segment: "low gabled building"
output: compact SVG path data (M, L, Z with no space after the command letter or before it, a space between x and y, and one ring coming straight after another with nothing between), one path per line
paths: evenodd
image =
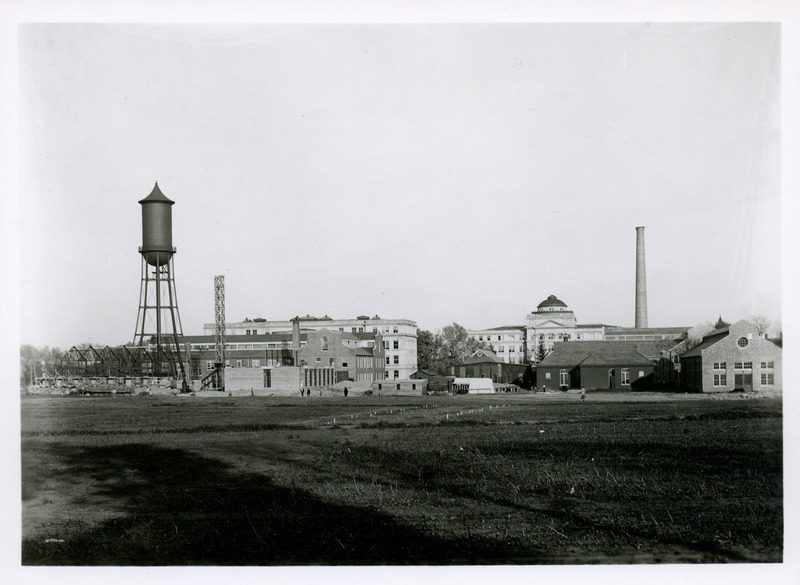
M782 349L774 342L759 334L757 328L746 320L740 320L732 325L712 331L703 337L702 342L680 356L682 385L685 389L698 392L765 391L782 391Z
M616 341L572 341L555 344L551 353L544 358L537 366L537 385L541 388L566 390L572 388L623 390L650 389L653 384L653 376L655 363L660 357L665 341L622 342Z
M521 380L525 372L530 366L526 364L520 364L506 363L492 351L485 349L478 349L462 363L450 367L450 375L459 378L486 378L497 383L511 384L517 380Z

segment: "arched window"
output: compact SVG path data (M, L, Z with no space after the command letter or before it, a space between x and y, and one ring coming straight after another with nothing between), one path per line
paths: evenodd
M328 351L329 347L328 346L328 340L327 336L322 336L321 341L321 350L324 351Z

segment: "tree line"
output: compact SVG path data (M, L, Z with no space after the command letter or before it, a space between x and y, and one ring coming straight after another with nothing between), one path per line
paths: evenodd
M420 329L417 336L418 369L428 371L436 375L448 375L450 367L462 363L478 349L492 349L484 342L480 342L469 336L467 330L458 323L453 323L444 327L435 333L428 330Z

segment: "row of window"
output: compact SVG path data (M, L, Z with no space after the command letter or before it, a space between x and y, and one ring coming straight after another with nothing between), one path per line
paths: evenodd
M485 341L489 342L493 341L518 341L521 336L515 335L507 335L505 340L504 340L502 335L497 335L495 340L492 339L493 336L489 335L484 336L479 334L478 341L484 341L485 336Z
M745 362L734 362L734 370L752 370L753 368L752 362L749 361ZM713 370L718 371L723 371L727 369L727 362L713 362ZM774 361L761 361L760 366L761 370L774 369Z
M620 379L621 385L630 385L630 372L628 368L622 368L620 371ZM569 375L567 369L561 369L559 373L559 382L560 386L569 386ZM551 380L551 374L547 370L545 373L545 380ZM645 373L642 369L638 372L640 378L644 377Z
M505 353L506 349L506 346L499 346L497 350L499 354L500 353ZM517 350L516 346L508 346L508 352L513 353L517 351Z
M383 388L383 384L378 383L378 390L381 391L385 389L389 390L389 387ZM417 384L412 382L411 387L412 390L416 390L417 386ZM396 390L401 390L401 384L397 383L399 384L396 384ZM395 379L397 379L399 372L395 371Z
M752 384L752 373L753 367L752 362L734 362L734 372L736 385L740 386ZM723 387L727 386L727 362L713 362L713 386L718 387ZM761 385L766 386L774 385L774 361L762 361L760 364L760 381Z
M713 386L718 387L723 387L727 386L727 373L713 373ZM762 386L769 386L774 385L774 372L761 372L760 377L760 382ZM748 383L752 383L752 374L748 374L746 377ZM742 383L745 381L745 376L743 375Z
M224 347L228 350L261 349L291 349L291 342L262 342L260 343L226 343ZM198 350L215 350L215 344L193 344L191 349ZM301 347L305 347L307 341L301 341Z
M399 333L399 327L397 326L390 327L386 325L383 329L383 333L389 333L391 328L391 332L396 334ZM355 326L351 327L351 333L361 333L365 332L365 327L363 326ZM246 335L258 335L260 330L256 329L246 329L245 332ZM372 332L373 328L367 326L366 332ZM339 327L338 329L340 332L344 332L344 327ZM230 334L235 334L235 330L231 330ZM268 334L269 331L265 329L264 334Z

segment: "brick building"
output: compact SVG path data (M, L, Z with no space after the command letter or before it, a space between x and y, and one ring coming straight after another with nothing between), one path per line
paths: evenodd
M555 344L553 351L537 365L537 385L549 389L557 389L566 390L572 388L620 390L653 390L655 367L666 345L673 342L661 341L622 342L618 341L577 341Z
M226 336L250 336L256 338L263 335L288 335L290 341L293 321L297 321L302 330L306 332L324 329L335 332L356 334L355 335L380 333L384 350L384 379L408 379L417 369L417 326L414 321L406 319L383 319L376 315L372 317L362 315L352 319L335 319L327 316L317 317L306 315L293 320L271 321L261 318L249 319L239 322L229 322L225 324ZM205 335L213 337L216 328L214 323L205 323L204 328Z
M450 375L459 378L487 378L496 383L509 384L522 379L525 372L530 366L526 364L507 363L491 351L480 348L462 363L450 367Z
M701 392L762 391L782 391L782 349L763 335L759 335L757 328L746 320L741 320L731 325L711 332L704 336L702 342L680 356L682 385L688 390Z

